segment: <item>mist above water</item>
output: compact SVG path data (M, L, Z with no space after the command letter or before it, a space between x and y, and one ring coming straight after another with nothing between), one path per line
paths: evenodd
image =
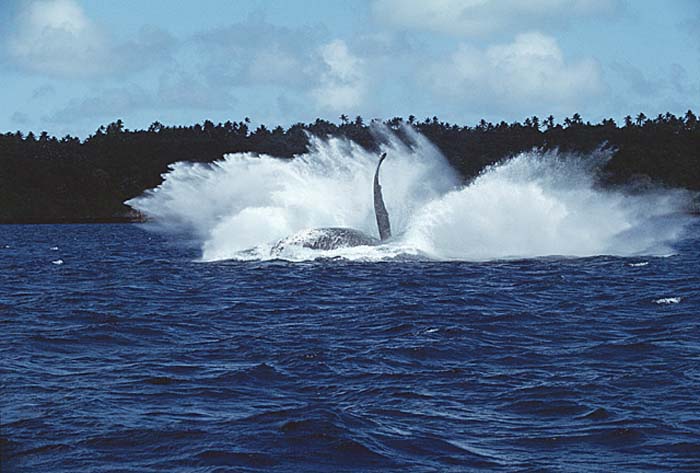
M375 260L411 255L448 260L482 260L560 255L569 256L667 254L672 251L670 245L680 237L689 218L681 213L689 197L683 191L659 190L633 194L596 188L594 176L607 157L600 153L586 157L563 156L555 152L527 152L486 170L466 186L434 145L411 129L405 129L410 147L386 130L381 128L382 150L389 154L381 169L381 182L394 236L387 244L323 251L299 247L288 248L280 257L294 261L326 257ZM304 230L326 227L349 227L377 237L372 197L372 180L378 156L343 138L312 139L308 153L289 160L243 153L230 154L215 164L175 163L160 186L127 203L152 218L157 229L194 238L205 261L228 259L271 259L270 249L278 240Z

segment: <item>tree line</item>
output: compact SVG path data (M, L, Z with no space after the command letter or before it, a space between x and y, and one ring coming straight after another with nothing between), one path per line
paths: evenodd
M169 165L178 161L213 162L228 153L251 152L289 159L308 150L309 134L320 137L345 137L370 150L378 149L380 139L360 116L353 119L341 114L338 123L318 119L311 123L297 123L288 128L259 126L253 129L249 119L215 124L210 121L190 126L167 126L155 121L147 130L128 130L121 119L101 127L83 141L69 135L59 139L43 132L38 136L31 132L25 135L20 132L0 134L0 223L45 222L100 222L137 220L141 217L122 203L160 184ZM609 148L612 156L601 172L600 185L611 186L642 181L660 185L700 191L700 124L696 115L690 110L681 117L668 113L650 119L641 113L633 117L628 115L619 126L613 119L604 119L599 123L584 122L578 113L557 123L552 115L546 118L530 117L521 122L493 123L482 120L474 126L462 126L442 121L435 117L418 120L413 116L393 118L382 122L400 136L405 125L412 126L436 145L465 180L475 177L487 166L534 148L586 154L602 147Z

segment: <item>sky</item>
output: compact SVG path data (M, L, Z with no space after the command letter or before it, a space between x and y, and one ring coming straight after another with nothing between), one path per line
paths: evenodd
M558 122L577 112L593 123L609 116L620 122L625 115L700 112L700 0L309 0L119 0L0 0L0 131L45 131L60 137L68 134L84 138L101 126L121 118L129 129L147 128L155 120L168 125L189 125L209 119L215 122L240 121L249 116L253 124L286 125L322 118L338 122L340 116L387 119L397 116L434 117L464 125L475 125L481 118L494 122L553 115Z

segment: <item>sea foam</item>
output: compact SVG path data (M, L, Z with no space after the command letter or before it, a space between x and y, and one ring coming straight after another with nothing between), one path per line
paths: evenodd
M681 302L682 298L680 297L669 297L665 298L662 298L654 300L654 303L663 305L668 304L677 304Z

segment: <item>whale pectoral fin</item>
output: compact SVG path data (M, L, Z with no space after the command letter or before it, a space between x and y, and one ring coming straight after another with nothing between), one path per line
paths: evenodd
M378 227L380 238L383 241L391 237L391 230L389 218L383 199L381 187L379 180L379 173L382 162L386 157L386 152L381 154L374 176L374 205L375 215Z

